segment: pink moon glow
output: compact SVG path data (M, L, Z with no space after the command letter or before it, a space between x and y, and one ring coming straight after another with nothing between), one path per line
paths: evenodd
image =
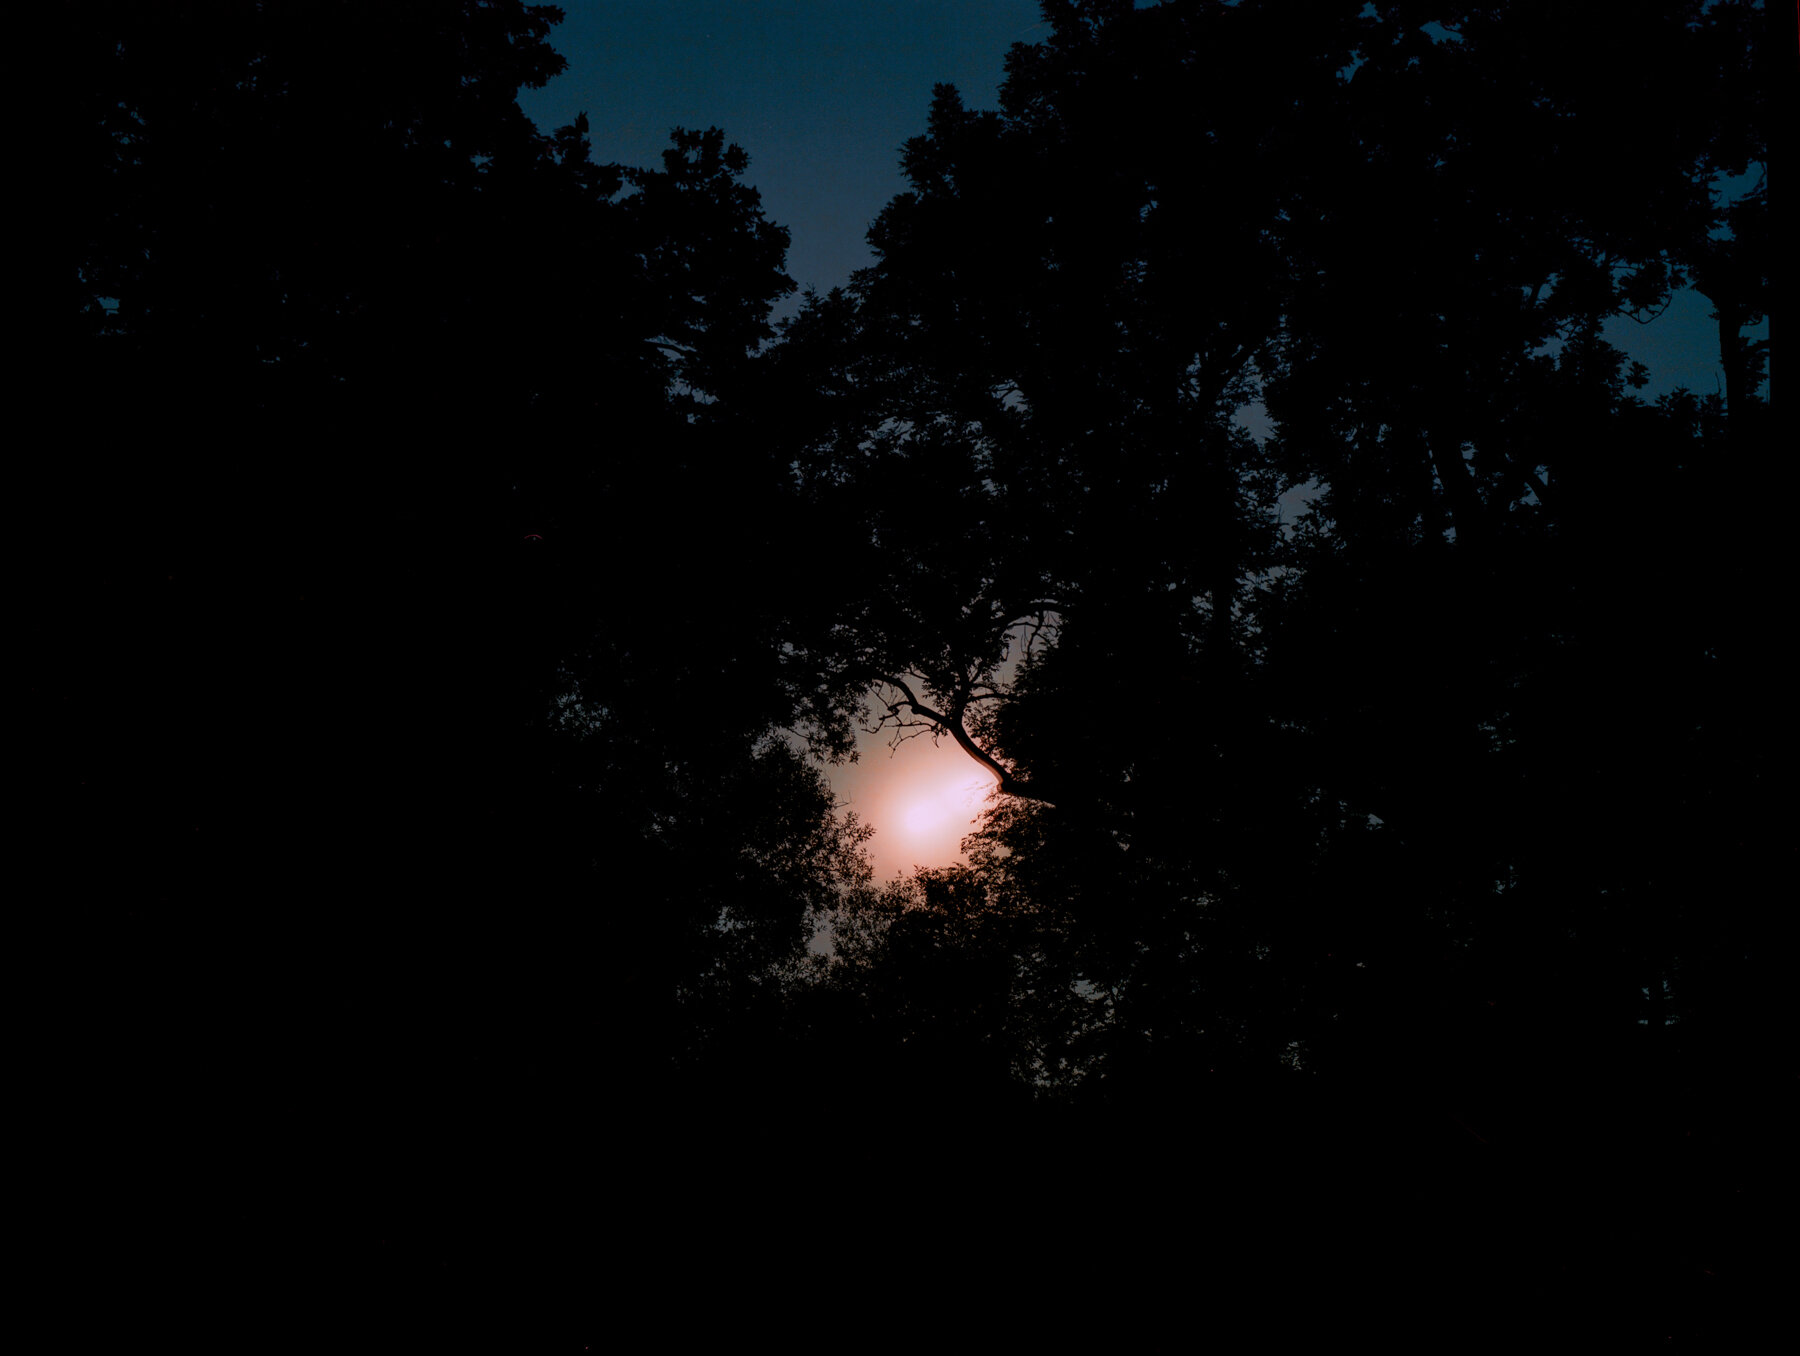
M859 762L830 770L829 776L842 810L853 811L876 831L868 846L879 881L910 873L914 867L940 868L964 861L959 842L973 830L995 780L945 737L934 746L928 736L909 740L890 752L884 734L859 739Z

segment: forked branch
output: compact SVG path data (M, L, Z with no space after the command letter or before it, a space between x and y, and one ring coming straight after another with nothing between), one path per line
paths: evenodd
M908 724L902 713L909 712L927 722L936 730L947 733L965 753L994 776L1002 793L1025 798L1041 799L1027 783L1016 778L996 760L978 745L965 729L961 718L967 702L951 716L925 705L904 679L889 674L881 680L902 694L900 698L886 704L887 717L903 727Z

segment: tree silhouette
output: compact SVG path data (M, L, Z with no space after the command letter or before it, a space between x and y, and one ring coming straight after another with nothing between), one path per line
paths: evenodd
M996 775L998 792L964 871L845 908L839 984L874 1048L921 1053L955 1030L937 1087L962 1088L975 1052L993 1052L1041 1095L1191 1127L1232 1117L1269 1170L1304 1149L1245 1102L1311 1112L1380 1163L1413 1149L1455 1174L1496 1144L1519 1165L1610 1147L1624 1163L1680 1162L1671 1208L1689 1224L1714 1210L1677 1141L1731 1134L1747 1104L1701 1067L1740 1069L1755 1041L1743 940L1755 932L1768 773L1725 709L1770 710L1744 547L1726 500L1765 426L1758 397L1763 189L1729 205L1713 184L1761 161L1754 5L1556 16L1540 6L1320 6L1191 5L1050 6L1051 37L1012 55L998 113L972 113L945 87L903 162L910 184L870 232L879 262L843 293L809 299L774 364L824 397L793 439L806 489L855 563L815 646L889 727L942 729ZM1601 332L1614 317L1648 318L1688 279L1716 302L1729 393L1639 401L1643 376ZM1701 1304L1692 1233L1665 1256L1635 1262ZM1276 531L1276 494L1304 484L1311 511ZM1260 445L1233 418L1259 399L1274 425Z
M1599 336L1606 318L1659 307L1695 234L1719 218L1710 176L1737 167L1749 103L1722 95L1748 71L1742 13L1671 5L1634 29L1629 57L1603 83L1532 55L1535 9L1318 6L1303 43L1265 6L1052 7L1053 37L1012 54L1000 113L970 114L947 86L903 160L911 185L870 232L881 259L848 293L811 299L777 358L797 384L827 393L820 420L802 431L799 466L822 516L855 522L839 546L857 565L820 646L846 678L878 685L877 720L946 730L1013 795L1052 802L1057 822L1082 820L1140 861L1159 859L1178 893L1221 876L1270 927L1255 859L1302 861L1329 839L1405 841L1420 892L1479 911L1511 870L1497 796L1519 687L1598 654L1558 655L1587 611L1565 612L1575 551L1618 572L1647 549L1595 531L1598 500L1620 482L1597 451L1668 419L1630 400L1621 354ZM1599 182L1574 170L1620 138L1629 95L1671 68L1686 72L1692 99L1612 158ZM1278 476L1313 486L1314 512L1283 542L1270 528ZM1011 683L1000 676L1028 626L1055 619L1035 657ZM1232 418L1260 396L1278 433L1261 449ZM1570 40L1597 42L1606 25L1582 20ZM1555 172L1536 173L1523 145L1539 146ZM1309 912L1296 937L1331 933Z
M681 1080L803 962L812 919L867 868L819 773L784 741L817 687L779 646L786 601L760 578L762 541L791 539L786 464L740 451L732 409L781 295L786 234L763 217L743 152L716 131L682 132L654 170L594 164L583 121L542 136L514 98L562 68L547 39L557 11L512 2L389 6L250 4L85 7L83 204L66 372L74 445L35 489L84 523L84 554L45 565L58 600L43 693L60 704L48 831L109 938L93 962L108 1000L92 1040L129 1095L163 1111L120 1173L119 1190L142 1197L155 1160L188 1165L187 1127L233 1104L270 1118L223 1154L252 1181L258 1218L295 1208L297 1255L424 1287L433 1275L524 1275L491 1241L525 1231L542 1262L573 1227L501 1185L494 1162L559 1162L611 1107L686 1107ZM744 607L704 602L719 558L737 560ZM285 1185L253 1166L266 1158L299 1162ZM647 1110L630 1121L647 1154L655 1133Z
M775 328L786 244L722 131L677 129L657 169L594 164L584 119L543 136L514 97L557 72L550 6L86 5L65 346L71 452L29 487L81 520L89 546L38 565L45 606L43 838L101 914L102 1048L120 1086L177 1127L120 1174L140 1183L192 1113L226 1103L288 1109L302 1181L352 1223L317 1251L437 1296L527 1271L579 1290L599 1198L652 1257L697 1256L745 1303L788 1263L759 1231L798 1216L898 1267L918 1203L978 1200L1010 1282L1063 1273L1088 1235L1109 1239L1103 1274L1040 1325L1116 1339L1107 1287L1205 1270L1272 1307L1286 1282L1341 1301L1380 1278L1375 1252L1325 1225L1284 1267L1269 1219L1401 1218L1415 1234L1394 1263L1455 1313L1518 1292L1522 1316L1607 1296L1639 1336L1719 1321L1700 1276L1747 1270L1709 1172L1746 1135L1767 1001L1747 972L1776 849L1775 655L1758 581L1773 576L1774 534L1744 529L1738 499L1767 456L1767 341L1744 334L1771 310L1769 190L1718 191L1766 164L1760 6L1382 3L1046 3L1044 40L1014 48L995 112L940 85L870 239L877 263ZM855 723L951 737L997 784L963 866L879 886L817 763L848 754ZM1689 283L1715 306L1724 389L1648 402L1608 323L1651 317ZM642 1189L567 1186L596 1162L632 1165ZM1523 1201L1557 1226L1525 1250L1505 1222ZM1225 1243L1164 1245L1171 1220L1206 1216Z

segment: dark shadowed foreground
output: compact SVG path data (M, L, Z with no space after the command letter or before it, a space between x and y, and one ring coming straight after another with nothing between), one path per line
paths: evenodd
M999 110L979 113L941 86L870 240L878 263L774 330L787 233L762 215L748 156L717 131L677 132L657 169L592 164L582 123L541 135L513 98L559 69L548 8L493 3L82 5L66 317L52 387L70 435L25 473L35 508L75 526L29 567L35 784L26 840L55 865L59 1007L74 1035L67 1135L86 1323L144 1345L553 1351L746 1339L814 1349L1025 1347L1157 1350L1342 1337L1399 1349L1726 1347L1753 1329L1772 1271L1751 1221L1773 1208L1774 990L1757 979L1787 839L1771 613L1775 539L1745 508L1770 465L1764 13L1760 4L1046 3L1043 40L1014 48ZM998 787L963 866L880 887L820 772L862 722L953 739ZM1600 331L1686 286L1717 308L1720 390L1639 400L1643 375Z

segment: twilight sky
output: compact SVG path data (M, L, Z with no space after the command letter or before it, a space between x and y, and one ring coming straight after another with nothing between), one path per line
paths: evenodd
M595 161L656 166L673 127L719 127L751 156L747 179L760 190L766 215L792 232L787 272L803 287L826 291L872 261L863 236L878 211L905 186L898 167L902 143L923 131L934 83L954 83L970 108L993 108L1011 44L1037 40L1046 30L1036 0L558 0L567 17L551 36L569 69L542 89L521 91L520 105L547 132L587 112ZM948 740L912 739L891 756L882 738L868 738L858 766L832 771L837 795L878 827L872 851L881 874L949 863L991 780ZM1684 291L1661 318L1645 326L1618 318L1606 336L1652 369L1646 399L1680 386L1711 393L1720 381L1716 334L1705 299ZM973 802L965 799L964 786L980 788Z
M1011 43L1034 40L1043 31L1036 0L558 0L567 17L551 36L570 68L542 90L521 92L521 106L546 131L588 112L595 161L657 166L671 127L719 127L751 156L748 179L760 189L767 215L793 232L787 270L801 286L827 290L872 261L863 233L887 200L904 187L898 166L902 142L922 132L934 82L955 83L971 106L993 107Z
M1036 0L557 0L567 17L551 36L570 68L540 91L521 91L521 106L546 132L588 113L595 160L656 166L672 127L720 127L751 156L748 178L761 191L766 214L793 233L787 270L801 286L826 291L872 260L862 237L877 212L904 184L898 168L902 142L922 132L934 82L954 83L970 108L995 108L1007 51L1014 42L1036 40L1046 31ZM1652 369L1646 399L1680 386L1710 393L1720 378L1709 303L1692 292L1678 294L1664 317L1646 326L1615 319L1606 336Z

